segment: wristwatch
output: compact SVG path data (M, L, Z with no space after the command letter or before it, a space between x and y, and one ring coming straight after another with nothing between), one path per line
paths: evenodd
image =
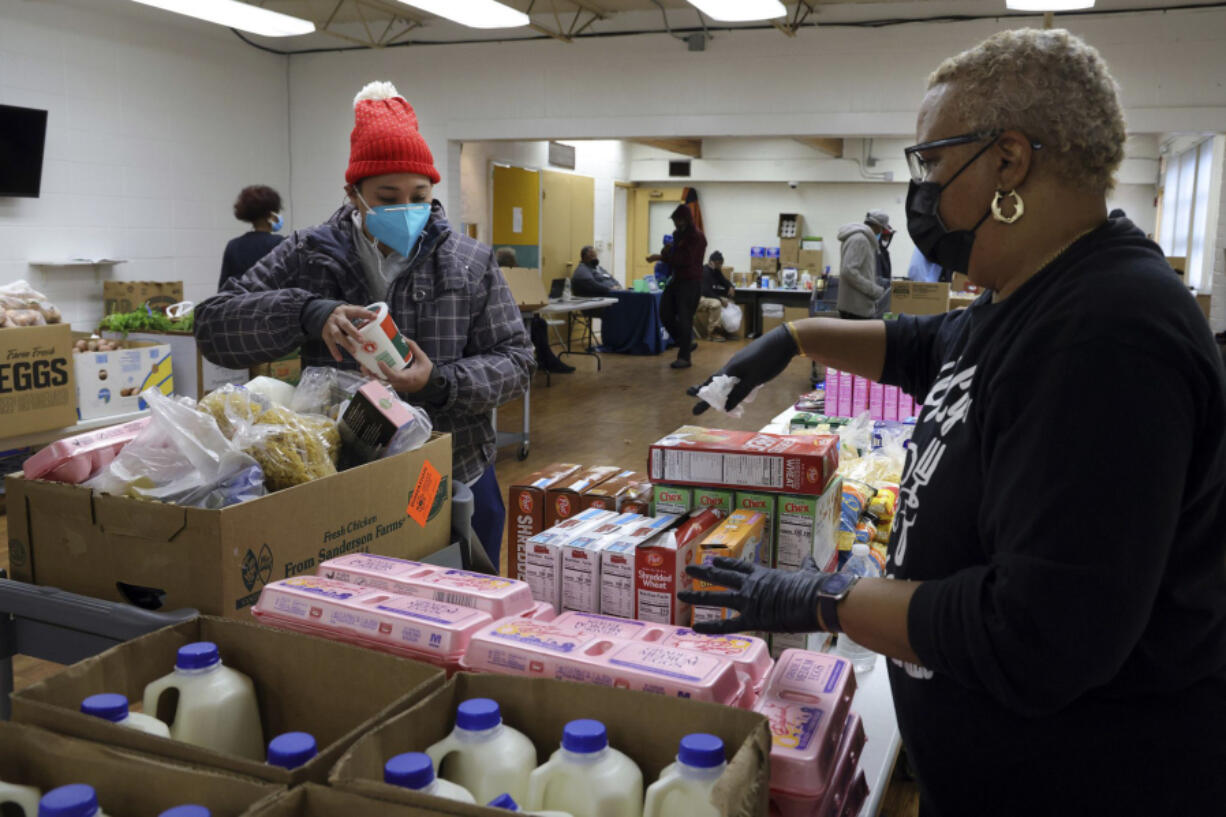
M818 587L818 608L822 624L827 632L836 634L842 632L838 617L837 606L839 602L845 598L860 578L860 576L837 572L828 575L823 579Z

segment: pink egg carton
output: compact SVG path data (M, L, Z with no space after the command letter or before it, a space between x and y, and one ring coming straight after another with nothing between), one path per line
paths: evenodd
M768 718L772 735L771 768L771 794L784 817L812 817L817 814L833 773L839 743L855 689L854 673L848 661L828 654L789 649L783 652L769 676L754 709ZM777 793L784 793L784 800L777 797Z
M533 609L535 603L527 582L463 570L444 568L412 561L371 554L351 554L323 562L317 572L319 576L358 585L386 590L399 594L431 599L484 611L494 619L521 615Z
M541 601L534 604L532 608L525 612L520 614L520 617L528 619L546 622L554 620L557 615L555 608L547 602Z
M714 655L730 659L746 681L747 699L738 704L746 708L751 707L774 663L770 656L768 644L762 639L746 635L709 636L697 633L691 629L581 612L565 612L553 621L554 626L578 634L650 642L674 648Z
M515 618L494 623L473 636L461 665L467 670L535 677L546 677L644 691L676 697L733 705L743 702L746 684L732 661L727 658L678 649L648 642L578 634L552 623Z
M827 790L818 813L820 817L840 817L850 795L853 781L866 741L866 737L860 716L852 712L847 716L836 754L836 761Z
M54 442L27 459L23 464L23 473L26 479L38 479L79 485L96 475L110 464L124 447L139 435L150 422L150 417L78 435Z
M859 817L870 794L870 789L863 771L859 771L850 787L838 817Z
M252 613L263 623L304 632L425 661L456 670L473 634L491 622L490 614L472 608L419 597L394 594L385 590L368 588L315 576L301 576L266 584Z

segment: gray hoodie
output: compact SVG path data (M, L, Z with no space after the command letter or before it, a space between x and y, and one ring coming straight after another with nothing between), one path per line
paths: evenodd
M878 261L877 239L870 227L863 223L853 223L841 227L837 235L841 245L839 284L837 307L839 311L869 318L877 315L877 302L885 295L885 290L876 280Z

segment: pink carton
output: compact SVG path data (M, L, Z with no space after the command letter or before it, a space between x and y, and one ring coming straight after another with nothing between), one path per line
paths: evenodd
M864 805L868 799L870 791L864 772L860 771L850 787L838 817L858 817L863 809Z
M70 437L50 444L23 462L23 472L26 479L34 480L38 479L79 485L98 473L113 461L120 450L139 435L150 422L150 418L143 418L138 420Z
M472 608L488 613L494 619L520 615L532 610L534 603L531 591L526 582L462 570L442 568L411 561L370 554L351 554L321 563L317 575L329 579Z
M452 670L457 669L473 633L491 623L489 614L472 608L361 587L320 577L302 576L270 583L264 587L252 613L263 623L368 647L436 664Z
M853 381L851 416L856 417L869 410L869 381L862 377L856 376Z
M837 412L836 416L847 417L852 416L853 386L854 377L850 372L840 371L839 375ZM827 408L831 407L828 401Z
M884 420L885 405L884 396L884 391L885 387L881 383L874 381L869 381L869 408L871 420Z
M895 386L884 386L884 404L883 419L887 421L896 421L902 419L898 416L899 402L899 389Z
M825 379L825 413L832 416L836 414L839 396L839 370L827 367Z
M772 734L771 769L771 798L784 817L813 817L820 807L834 769L838 745L855 688L854 673L846 660L826 654L791 649L783 651L753 710L768 717Z
M552 626L578 636L601 637L625 640L637 640L658 641L669 628L662 625L630 619L580 612L564 612L552 621Z
M535 677L546 677L643 691L735 706L744 699L745 685L732 662L724 658L691 652L642 641L628 641L598 636L577 635L557 627L554 622L543 623L517 618L494 623L473 636L462 664L466 670Z
M852 713L847 716L836 754L836 760L830 783L819 810L819 817L839 817L848 798L853 780L866 740L864 729L859 715ZM852 814L858 814L858 810Z
M553 606L545 602L537 602L527 611L520 614L520 617L532 620L543 621L551 621L556 617L557 613Z

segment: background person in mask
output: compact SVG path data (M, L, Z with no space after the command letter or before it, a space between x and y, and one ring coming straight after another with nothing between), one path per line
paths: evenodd
M864 222L848 224L840 228L837 235L840 242L840 266L837 308L841 317L849 319L860 319L878 317L878 305L884 297L886 289L879 281L880 265L880 249L878 236L882 231L882 225L870 220L871 212ZM872 211L878 213L888 221L888 217L878 211Z
M616 279L599 265L599 260L596 252L591 245L581 248L580 262L572 275L572 294L587 297L601 297L622 288Z
M781 372L798 352L837 368L901 387L924 404L908 454L885 578L859 580L808 570L787 573L726 560L691 572L729 591L685 600L741 610L728 628L791 632L836 630L885 655L901 734L920 786L922 815L1220 814L1226 796L1226 455L1226 374L1197 303L1168 270L1161 250L1127 220L1107 220L1106 196L1124 154L1125 128L1117 88L1098 52L1064 30L1005 31L939 66L920 109L907 212L909 233L928 256L989 290L969 308L945 314L863 322L806 320L776 330L735 355L722 372L740 378L730 403ZM1161 435L1157 448L1137 440L1141 428ZM1137 401L1137 381L1163 399Z
M690 368L691 354L697 345L692 342L692 324L701 294L703 260L707 243L705 236L694 224L692 212L686 204L679 204L670 217L675 226L671 242L665 241L661 253L648 256L647 262L664 261L668 265L671 276L661 300L661 322L678 347L678 357L670 366L675 369Z
M491 410L525 393L533 370L533 352L519 312L490 247L452 230L432 189L440 179L413 110L390 83L370 83L357 95L349 164L345 174L347 202L323 225L296 232L244 275L196 308L195 334L205 357L220 365L236 369L274 360L301 347L304 365L358 368L350 354L360 337L352 321L375 317L364 305L384 300L414 354L413 365L398 373L381 364L381 375L404 399L427 410L436 429L453 434L453 478L471 485L476 498L473 528L494 565L498 565L505 512L494 472L495 438Z
M281 197L275 189L262 185L244 187L236 200L233 208L236 219L252 224L252 230L229 241L224 251L218 288L222 289L229 279L239 277L284 240L284 236L275 235L284 226L280 213L282 209Z

